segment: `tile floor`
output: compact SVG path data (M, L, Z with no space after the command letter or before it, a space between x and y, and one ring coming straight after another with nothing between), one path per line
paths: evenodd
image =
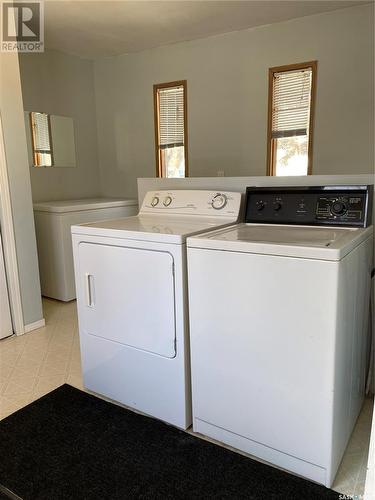
M40 329L18 337L13 337L0 341L0 418L3 418L66 382L78 388L82 388L82 383L76 307L75 302L63 303L46 299L43 302L46 326Z
M5 417L52 390L65 383L83 389L82 380L76 306L75 302L63 303L44 298L43 302L46 321L46 327L19 337L13 337L0 341L0 419ZM365 403L339 469L333 488L341 493L360 497L364 494L364 489L373 403L372 399L366 399Z

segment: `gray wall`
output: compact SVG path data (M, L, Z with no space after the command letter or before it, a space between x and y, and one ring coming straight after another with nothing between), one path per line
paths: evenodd
M136 195L136 177L153 177L155 170L152 84L187 78L188 91L189 167L191 176L216 176L218 170L224 170L226 176L245 176L264 175L266 171L266 150L268 67L311 60L318 60L318 72L313 174L356 174L372 172L374 167L373 138L374 133L373 112L373 5L363 5L276 24L164 47L132 54L95 61L95 80L98 126L99 159L103 194L113 196Z
M38 168L30 167L33 201L40 201L94 197L100 194L100 183L97 150L97 137L94 86L93 63L94 62L54 51L47 51L43 54L20 54L20 65L24 110L29 111L39 111L53 114L73 117L75 129L76 159L76 168Z
M30 324L43 318L41 299L37 254L32 206L32 202L23 111L18 62L17 54L0 53L0 107L3 124L5 149L11 198L16 244L17 259L20 282L22 305L25 324Z

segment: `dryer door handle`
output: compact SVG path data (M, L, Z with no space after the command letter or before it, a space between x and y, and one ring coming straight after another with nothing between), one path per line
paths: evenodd
M86 289L86 305L89 307L94 307L95 303L94 299L95 299L94 278L94 277L91 273L86 273L85 275Z

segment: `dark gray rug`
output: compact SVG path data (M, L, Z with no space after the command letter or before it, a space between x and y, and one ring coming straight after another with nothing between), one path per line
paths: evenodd
M283 500L292 499L337 500L339 496L336 492L260 463L190 435L154 419L139 415L80 391L68 385L64 385L0 422L0 484L25 500L47 500L182 499L232 499Z

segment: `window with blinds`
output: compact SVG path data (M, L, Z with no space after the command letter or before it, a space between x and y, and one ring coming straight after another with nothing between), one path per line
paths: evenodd
M280 67L270 69L269 78L269 94L268 141L268 174L273 175L306 175L311 173L312 161L312 139L313 109L316 73L316 61L312 62Z
M51 135L50 118L48 114L36 112L30 112L30 119L32 134L33 156L34 166L53 166L53 159Z
M186 127L186 81L180 81L154 85L155 130L156 162L157 176L162 177L187 177L187 150Z

